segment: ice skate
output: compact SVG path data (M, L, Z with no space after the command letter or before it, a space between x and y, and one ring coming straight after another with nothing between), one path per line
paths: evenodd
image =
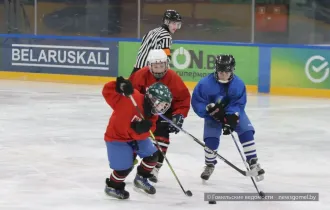
M116 189L110 186L109 187L110 180L108 177L106 180L106 185L104 190L107 195L111 197L113 197L119 199L128 199L130 195L129 192L124 189L125 188L120 189ZM122 184L125 186L125 183Z
M134 180L134 186L139 189L148 194L155 194L156 192L156 191L155 187L150 184L148 180L148 178L145 178L137 174Z
M203 172L202 171L201 178L204 180L208 180L212 174L214 170L214 165L212 164L208 164L210 165L206 165Z
M255 178L257 182L262 181L264 179L264 175L265 173L264 169L261 168L259 163L258 162L258 158L251 158L248 162L250 169L251 170L256 171L258 175L253 178Z

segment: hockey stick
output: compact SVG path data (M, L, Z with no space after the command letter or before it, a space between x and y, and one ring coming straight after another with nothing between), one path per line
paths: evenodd
M214 154L220 159L228 165L237 171L244 176L250 176L248 177L257 176L257 171L250 170L248 171L244 171L240 169L233 164L229 161L223 157L215 151L211 149L209 150L213 151L213 155ZM189 136L196 142L200 145L205 148L206 147L207 149L207 146L206 145L191 134L183 129L183 128L178 127L175 123L166 117L164 115L160 114L161 117L168 122L173 126L183 132Z
M231 136L239 153L245 166L248 171L250 170L250 169L242 154L242 153L239 147L236 139L231 130L232 129L229 129ZM252 176L251 179L255 188L257 191L260 197L261 196L263 198L265 197L265 193L263 191L259 191L259 190L254 179L253 178Z
M192 196L192 192L189 190L185 191L185 190L182 185L172 166L167 158L161 149L161 148L152 131L150 130L149 129L150 135L152 138L156 143L158 150L159 150L166 161L172 173L176 179L177 182L181 188L185 195L189 196L190 197ZM134 106L142 119L144 119L143 115L136 102L132 95L129 96Z

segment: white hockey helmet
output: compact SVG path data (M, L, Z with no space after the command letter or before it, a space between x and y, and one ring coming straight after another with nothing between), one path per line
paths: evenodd
M150 71L154 76L158 79L162 78L166 73L168 69L168 58L164 50L162 49L154 49L150 50L147 60Z

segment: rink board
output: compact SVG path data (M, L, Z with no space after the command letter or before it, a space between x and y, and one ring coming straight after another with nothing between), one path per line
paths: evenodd
M234 43L187 41L174 41L171 52L172 58L170 68L177 72L191 91L199 80L214 71L215 54L226 53L234 55L236 62L235 74L239 76L246 84L248 92L281 95L319 97L330 97L330 46L281 45ZM139 39L85 37L45 36L5 34L0 34L1 45L0 68L0 79L22 80L80 84L96 84L101 85L119 76L128 77L132 71L140 44Z
M113 81L117 78L113 77L90 76L65 75L59 74L42 74L38 73L16 72L10 72L0 71L0 79L9 80L14 80L33 81L44 82L65 83L80 84L99 85L103 85L109 81ZM257 93L257 86L253 86L247 85L247 91L250 93ZM185 82L185 83L190 90L193 90L196 84L196 82Z
M28 73L26 72L10 72L0 71L0 79L9 80L17 80L46 82L65 83L79 84L102 85L107 82L115 80L115 77L86 76L67 75L53 74ZM275 87L271 89L270 94L275 95L299 96L316 97L323 97L330 98L330 90L301 89L297 88L279 88ZM258 87L256 86L247 85L247 92L252 93L258 93ZM184 82L191 91L195 86L196 82Z

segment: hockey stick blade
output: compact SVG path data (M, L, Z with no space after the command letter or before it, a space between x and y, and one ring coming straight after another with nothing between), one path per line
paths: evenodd
M228 165L237 171L244 176L250 176L248 177L256 176L254 175L258 172L254 171L245 171L241 169L240 169L229 161L223 157L215 151L209 149L214 152L212 153L214 154L220 159ZM164 116L165 115L160 114L159 116L165 120L173 126L189 136L197 143L203 147L206 148L208 147L202 142L191 134L182 128L177 126L173 121Z

